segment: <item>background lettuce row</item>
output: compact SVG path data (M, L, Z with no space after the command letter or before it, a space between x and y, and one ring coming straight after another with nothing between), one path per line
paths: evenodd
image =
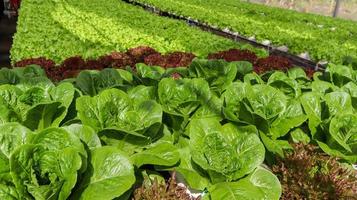
M298 54L308 52L311 57L314 61L324 60L341 64L346 56L353 56L357 55L357 27L355 22L347 20L331 18L312 14L300 13L295 11L271 7L235 0L209 0L205 1L197 0L183 0L179 1L167 0L134 0L134 2L139 2L148 4L156 7L162 10L171 12L198 20L203 23L218 27L221 29L228 29L247 37L253 37L258 41L270 40L275 46L284 45L288 46L291 53Z
M45 57L59 63L69 57L79 55L85 58L95 58L115 51L122 52L128 49L142 45L150 46L162 53L166 53L176 51L193 52L198 56L204 57L210 53L231 48L252 47L248 45L243 45L200 30L178 21L156 16L142 9L117 0L82 0L78 1L58 0L37 0L35 4L30 0L23 0L21 6L17 29L11 51L11 59L12 63L29 58Z
M357 72L353 66L340 66L346 70L335 70L332 64L325 73L316 73L310 80L302 69L295 68L286 72L269 72L262 75L254 74L251 63L241 62L208 61L196 59L189 68L166 69L141 65L136 72L111 69L101 71L83 71L75 78L56 83L50 82L38 66L0 70L0 97L1 101L0 126L0 198L8 199L129 199L134 189L153 174L163 180L166 173L176 172L190 189L206 191L205 199L278 199L283 191L277 178L268 168L276 156L284 157L285 152L291 149L290 142L310 142L318 145L327 154L340 158L342 163L357 163L356 97ZM179 73L181 78L171 77L172 73Z

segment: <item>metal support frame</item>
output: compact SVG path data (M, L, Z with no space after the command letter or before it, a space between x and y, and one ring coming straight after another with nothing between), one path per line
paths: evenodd
M335 8L333 13L333 17L337 17L338 15L338 14L340 7L340 0L335 0L336 4L335 3Z
M10 18L16 15L17 12L14 10L13 9L11 6L11 1L9 0L5 0L3 1L4 5L4 13L1 13L7 16L9 18Z

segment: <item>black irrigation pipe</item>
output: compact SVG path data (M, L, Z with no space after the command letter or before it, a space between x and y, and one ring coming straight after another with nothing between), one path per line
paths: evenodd
M284 57L290 60L294 65L303 67L313 69L317 71L325 71L326 66L319 63L316 63L310 60L306 59L300 57L284 51L278 49L271 46L262 44L258 42L251 40L238 34L235 34L231 32L226 31L222 31L222 30L200 22L197 20L192 19L188 17L183 16L179 16L173 13L161 10L156 7L146 4L138 2L134 0L121 0L124 2L137 6L141 7L146 10L150 12L154 13L160 16L166 17L178 20L186 21L190 26L195 26L205 31L233 40L237 42L248 43L255 47L264 49L268 51L270 55L275 55Z

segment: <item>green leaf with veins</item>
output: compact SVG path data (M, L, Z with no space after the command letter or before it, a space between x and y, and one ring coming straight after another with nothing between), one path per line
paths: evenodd
M101 131L107 129L123 131L130 134L134 132L143 132L156 124L160 124L162 119L162 110L161 106L152 100L133 101L126 93L118 89L108 89L93 97L83 96L77 99L77 106L78 116L84 125L90 126L97 131Z
M187 131L190 138L190 147L193 161L199 165L202 168L207 171L210 176L212 182L224 181L225 180L229 181L236 180L251 172L259 165L263 162L264 158L265 150L263 145L256 134L256 130L248 129L241 129L232 124L227 124L221 127L220 123L213 118L199 119L192 120Z
M148 165L171 166L175 165L180 159L178 151L176 147L172 144L168 142L158 142L151 145L147 146L141 151L132 155L130 159L135 166L139 168L144 165Z
M80 191L75 194L79 199L84 200L107 199L112 199L120 196L131 188L135 181L134 168L126 154L114 147L106 146L105 147L101 147L91 150L90 168L84 176L84 180L80 186Z
M16 149L11 156L10 161L10 168L12 177L17 190L21 199L33 198L38 199L62 199L64 200L68 198L77 181L78 173L85 170L87 153L83 145L78 137L60 128L49 128L38 133L32 137L30 141Z
M164 111L169 114L186 117L189 117L201 104L205 104L210 98L210 89L208 84L205 80L201 79L183 79L175 80L171 78L164 78L159 82L158 89L159 102L160 102L162 106Z
M204 197L204 199L218 200L225 199L238 200L242 199L251 200L262 199L277 200L281 197L282 189L278 179L275 175L266 169L258 167L255 171L246 177L242 179L235 182L224 182L218 183L209 187L208 190L209 194L207 198Z

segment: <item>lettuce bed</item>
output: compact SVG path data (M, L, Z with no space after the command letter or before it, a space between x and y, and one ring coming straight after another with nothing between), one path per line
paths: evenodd
M283 191L278 178L271 172L270 167L277 157L282 157L292 149L291 142L309 142L318 145L325 153L338 158L344 163L357 163L356 66L329 66L325 73L315 72L313 79L309 79L301 68L291 68L287 72L273 71L259 75L253 72L252 64L244 61L236 62L195 59L188 68L166 68L136 64L136 71L110 68L99 71L92 70L82 71L77 77L56 83L51 82L40 67L33 65L24 68L0 69L0 139L3 143L0 147L0 195L2 199L119 199L130 199L135 189L151 180L168 178L165 174L175 171L189 188L204 192L203 199L279 199Z
M145 46L141 46L129 49L127 52L113 52L107 55L101 56L95 59L84 59L80 56L76 56L65 59L61 64L56 65L54 61L43 57L26 59L15 63L15 67L21 67L33 64L39 65L45 70L48 77L52 80L57 81L69 78L76 77L81 70L101 70L105 68L120 68L124 69L130 66L134 71L137 64L144 63L150 66L159 66L165 68L186 67L191 64L196 55L184 52L174 52L167 54L161 54L153 48ZM257 54L248 50L230 49L229 50L212 53L208 55L208 59L212 60L217 59L222 59L229 62L236 61L248 61L253 64L255 72L261 74L267 71L276 70L280 70L285 71L293 66L290 60L283 57L270 55L272 56L258 58ZM310 78L315 70L306 68L305 71Z
M171 12L198 20L204 23L224 29L228 29L247 37L253 37L259 41L269 40L275 45L287 45L291 53L298 54L308 52L314 61L326 60L338 64L342 63L345 56L353 56L357 55L357 27L355 22L351 21L310 14L300 13L293 11L254 4L236 0L208 0L204 1L198 0L183 0L179 1L171 0L133 0L131 1L145 3L154 6L162 10Z
M241 45L233 41L219 37L189 26L184 23L154 15L142 9L117 0L82 0L78 1L60 0L37 0L36 2L29 0L24 0L22 3L18 22L17 31L14 38L14 43L11 50L11 59L13 63L23 59L32 58L43 56L58 63L62 62L66 58L78 55L87 58L95 58L113 51L124 51L130 48L142 45L152 46L160 52L165 53L175 51L193 52L198 56L206 56L210 53L231 48L252 48L251 46Z

